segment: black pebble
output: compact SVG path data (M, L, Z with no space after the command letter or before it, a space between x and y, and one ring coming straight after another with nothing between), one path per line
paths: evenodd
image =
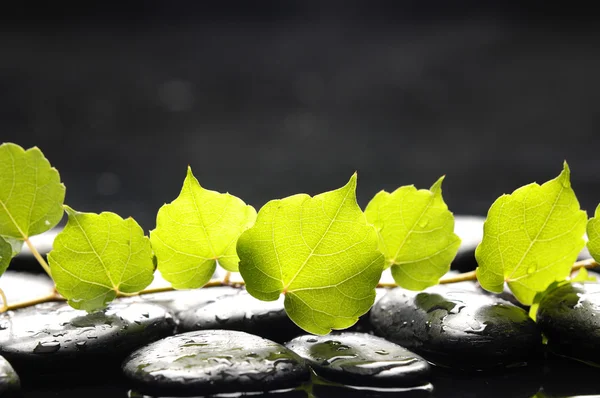
M592 283L574 283L561 286L547 293L540 302L537 314L537 321L548 341L548 347L554 352L560 355L600 364L600 284Z
M376 333L421 355L426 359L437 364L465 369L483 369L525 362L537 357L541 350L541 334L535 322L530 319L526 311L498 298L473 291L455 289L448 285L438 285L421 292L413 292L398 288L392 290L371 309L371 321Z
M379 337L361 333L347 332L325 336L304 335L296 338L287 343L287 347L305 359L318 375L331 381L358 386L414 386L426 384L430 373L430 365L424 359L400 346Z
M138 350L129 356L123 364L123 372L131 381L137 390L150 395L207 395L221 393L276 390L293 388L307 381L311 377L308 368L300 357L281 345L266 339L239 331L219 330L205 330L185 333L163 339Z
M7 358L19 373L43 371L48 372L64 372L70 369L80 369L90 366L104 366L111 363L118 363L134 349L169 335L174 331L174 323L171 316L163 307L146 303L113 303L104 311L92 313L73 309L65 303L52 302L8 312L0 316L0 354Z
M284 296L275 301L260 301L245 291L237 295L221 297L213 303L177 314L180 331L186 331L216 329L221 329L242 331L282 343L294 337L305 333L287 315L284 308Z

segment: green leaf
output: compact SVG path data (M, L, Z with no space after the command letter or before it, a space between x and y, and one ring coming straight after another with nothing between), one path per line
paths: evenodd
M12 247L4 238L0 236L0 276L4 273L8 267L13 256L13 252Z
M0 235L23 240L46 231L58 224L64 214L62 206L65 195L65 187L60 181L60 177L58 171L50 165L48 161L37 147L26 150L16 144L5 143L0 146Z
M240 258L240 271L249 293L260 300L272 301L285 293L285 309L291 319L304 330L316 334L327 334L333 329L344 329L354 324L360 316L368 311L375 299L375 288L381 276L384 264L384 257L378 250L378 238L375 228L368 224L364 215L356 201L356 173L346 185L339 189L312 197L302 194L268 202L259 212L256 225L242 234L236 247Z
M5 236L0 236L0 239L4 239L7 243L11 245L12 253L12 257L13 257L20 253L22 249L24 244L23 240L18 239Z
M422 290L437 283L442 276L447 273L460 245L460 239L454 232L454 217L443 200L441 188L444 177L440 177L429 190L418 190L413 186L401 187L391 193L381 191L371 200L365 211L366 219L375 226L379 234L379 247L385 257L387 267L392 266L391 272L397 284L404 288L414 290Z
M572 266L585 243L583 238L586 224L586 213L580 209L579 204L570 184L570 172L566 161L563 170L558 177L543 184L530 184L516 190L511 194L502 196L494 202L490 209L485 223L483 240L476 250L476 258L479 265L476 272L481 286L490 291L498 293L503 290L504 282L508 282L509 287L518 300L528 306L532 303L536 294L545 290L552 282L565 280L569 276Z
M55 238L52 251L48 255L52 275L59 293L68 299L70 305L75 308L91 311L103 308L120 293L130 294L141 291L152 282L155 268L152 259L153 255L149 241L142 229L132 218L124 219L113 213L105 212L99 214L78 212L65 205L68 216L68 222L64 229Z
M568 283L585 282L596 282L596 276L590 276L585 268L581 268L575 276L563 281L553 282L547 287L544 291L536 293L535 297L529 311L529 315L535 322L537 314L537 311L539 307L539 304L546 295L553 290Z
M172 203L163 205L157 214L157 226L150 234L152 245L158 261L158 268L164 278L172 284L174 288L181 289L198 288L207 283L214 273L217 261L227 271L237 272L239 260L236 250L236 244L240 234L253 225L256 219L256 212L254 208L233 195L220 193L202 188L189 167L180 195Z
M587 226L587 234L588 238L587 247L591 255L596 262L600 262L600 205L597 206L594 217L589 220Z

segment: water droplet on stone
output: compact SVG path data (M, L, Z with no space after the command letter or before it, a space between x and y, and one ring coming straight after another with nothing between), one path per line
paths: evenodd
M79 350L83 350L86 346L87 342L85 341L80 341L75 344L77 349Z
M308 338L306 341L309 343L315 343L319 341L315 338Z
M60 348L60 343L58 342L53 341L51 342L39 342L33 351L36 353L40 354L51 353L57 352Z
M229 317L227 316L221 316L217 315L216 314L215 319L217 322L222 324L227 322L229 319Z
M389 351L388 353L387 351L382 349L383 350L379 350L375 351L376 354L381 355L389 355Z

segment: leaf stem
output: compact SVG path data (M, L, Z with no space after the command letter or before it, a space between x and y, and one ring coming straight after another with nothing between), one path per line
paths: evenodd
M34 299L25 301L10 305L6 305L0 312L0 313L8 311L13 310L24 308L43 303L57 301L66 301L66 299L58 294L53 293L51 294Z
M4 312L6 311L8 307L8 303L7 298L3 290L1 288L0 291L0 297L2 300L2 305L0 308L0 313Z
M66 299L59 294L55 292L45 296L30 300L10 305L7 303L5 293L0 288L0 297L3 301L3 305L0 308L0 313L12 310L20 309L47 302L60 301L66 301ZM463 273L443 278L438 282L441 284L448 284L476 280L476 274L474 270L469 272ZM127 294L119 293L116 297L126 297L173 291L177 290L170 286L146 289L134 294ZM202 287L211 287L228 286L237 287L245 285L244 281L234 282L216 279L213 279ZM591 269L600 266L599 263L592 259L587 259L576 262L572 267L572 272L576 271L582 268ZM389 288L398 287L397 283L378 283L377 288Z
M43 257L31 242L29 238L28 237L24 239L24 241L30 250L31 252L38 262L42 267L47 274L52 278L51 271L49 266L45 259Z

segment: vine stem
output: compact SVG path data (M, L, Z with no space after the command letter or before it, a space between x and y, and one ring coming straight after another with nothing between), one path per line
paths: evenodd
M27 245L31 252L38 262L42 267L51 279L52 278L51 271L51 270L47 262L31 242L29 238L28 237L24 239L25 244Z
M2 300L2 305L0 308L0 312L4 312L7 310L8 304L7 298L3 290L1 288L0 290L0 297Z
M4 293L0 288L0 297L3 301L3 305L0 308L0 313L27 307L47 302L58 301L66 301L66 299L56 292L34 299L14 304L8 304ZM439 284L448 284L469 281L473 281L477 280L475 271L471 271L464 273L454 275L440 279ZM127 297L174 291L175 289L171 286L166 286L146 289L134 294L127 294L119 293L116 297ZM213 279L202 287L209 287L228 286L237 287L244 286L246 282L240 281L233 282L227 277L223 279ZM583 268L587 269L591 269L599 266L600 264L592 259L588 259L575 262L570 272L574 272ZM378 283L377 288L391 288L398 287L397 283Z

